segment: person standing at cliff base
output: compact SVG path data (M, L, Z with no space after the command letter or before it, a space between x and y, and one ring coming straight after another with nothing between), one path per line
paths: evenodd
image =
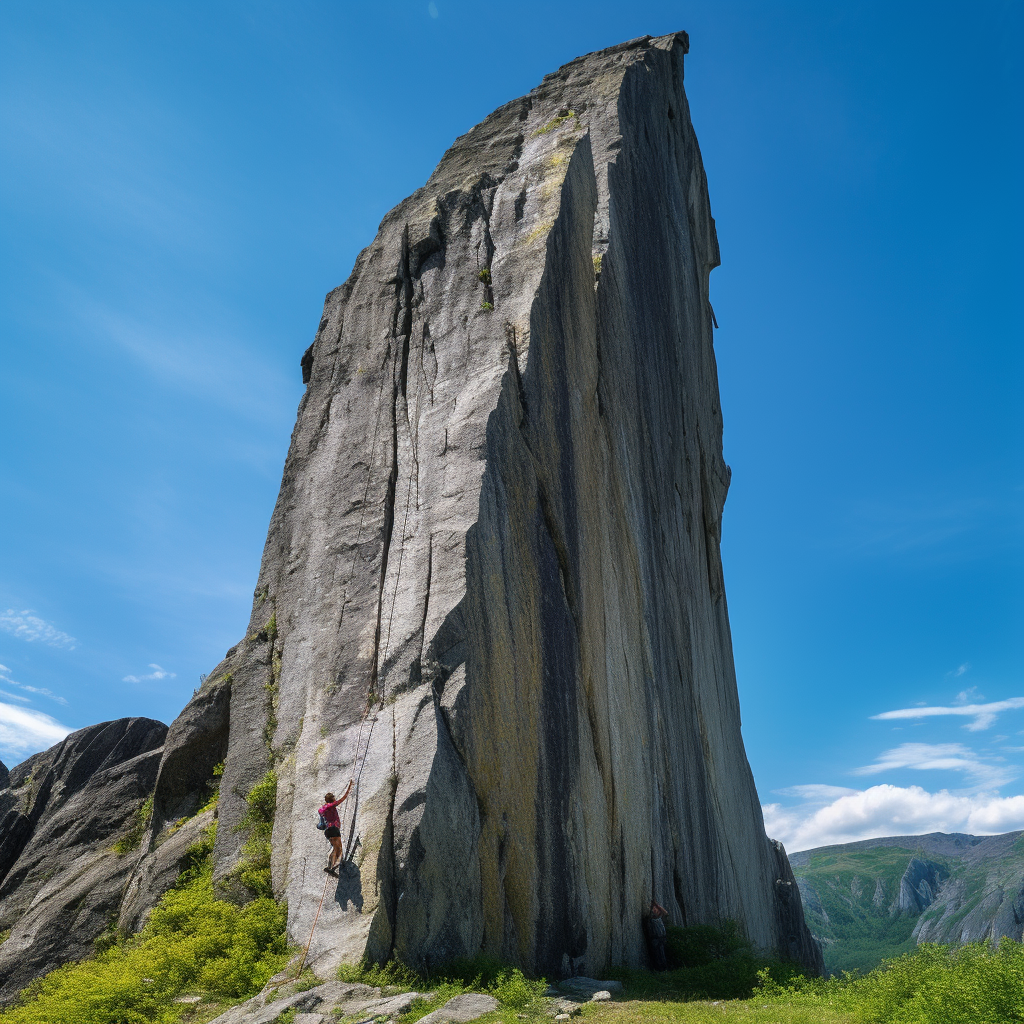
M667 931L664 919L668 917L668 913L660 904L652 900L649 912L644 921L644 927L651 959L654 969L660 971L666 970L668 966L666 952Z
M346 800L353 785L354 780L350 779L347 788L340 798L335 799L335 795L331 792L325 793L325 804L318 809L318 813L327 825L324 834L331 844L332 849L325 872L336 875L336 867L344 855L344 849L341 837L341 825L337 807Z

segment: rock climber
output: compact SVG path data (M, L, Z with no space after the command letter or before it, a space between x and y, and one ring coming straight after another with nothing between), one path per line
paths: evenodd
M325 872L337 876L337 864L344 858L344 848L341 837L341 824L337 809L338 805L346 800L353 785L353 780L349 779L347 788L340 798L336 798L332 792L325 793L325 804L318 809L318 813L327 824L324 834L331 844L332 848L328 861L328 865L324 868Z

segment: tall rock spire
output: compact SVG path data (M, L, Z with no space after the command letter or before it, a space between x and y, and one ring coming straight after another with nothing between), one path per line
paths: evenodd
M641 917L653 897L682 925L734 918L755 943L821 967L783 851L767 839L742 739L719 541L728 484L708 288L719 254L705 176L682 83L687 36L680 34L634 41L575 60L456 140L426 184L387 215L346 282L328 295L319 329L301 364L306 384L264 553L249 631L195 698L230 710L216 852L217 877L229 885L243 842L244 796L274 767L278 781L273 863L274 888L288 900L291 937L306 941L323 885L324 840L312 825L324 792L357 782L342 818L351 860L331 886L310 950L321 973L340 959L400 957L417 967L482 950L535 971L578 973L645 959ZM170 768L158 782L155 814L182 786ZM164 764L197 764L174 754L171 730Z

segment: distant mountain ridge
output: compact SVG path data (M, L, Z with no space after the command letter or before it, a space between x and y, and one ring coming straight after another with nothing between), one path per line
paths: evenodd
M886 837L793 853L789 859L799 886L808 925L821 944L829 971L869 970L881 960L911 950L920 942L960 943L1006 937L1020 941L1024 932L1024 830L993 836L936 833L920 836Z

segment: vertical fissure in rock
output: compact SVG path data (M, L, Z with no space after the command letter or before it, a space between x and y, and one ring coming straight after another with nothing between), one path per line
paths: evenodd
M398 289L392 323L396 338L400 326L404 330L398 368L392 368L391 416L392 450L391 467L388 479L385 500L381 561L373 655L370 669L369 700L373 700L377 690L385 589L393 531L396 495L399 470L398 399L400 393L406 404L406 415L408 420L406 373L407 374L412 313L411 304L412 287L409 272L408 226L405 227L402 238L402 253L398 276L395 282Z
M526 396L521 371L518 353L518 343L516 327L511 322L506 322L505 329L510 352L510 367L514 375L521 411L519 426L522 427L526 420L527 410Z

